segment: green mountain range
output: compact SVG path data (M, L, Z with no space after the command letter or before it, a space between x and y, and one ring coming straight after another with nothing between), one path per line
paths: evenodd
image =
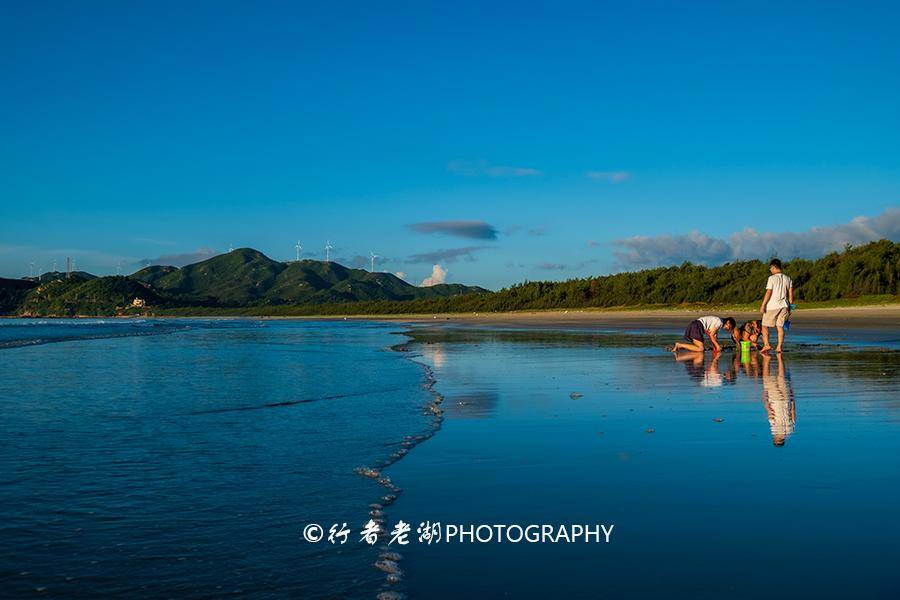
M0 314L41 316L139 314L200 315L320 315L482 312L553 309L720 304L758 304L768 275L767 263L756 260L740 261L714 267L690 264L562 281L526 281L493 293L478 287L448 284L417 288L388 273L373 273L322 261L277 262L252 249L240 249L187 267L150 266L127 277L97 277L80 272L67 279L64 274L50 273L35 279L0 279ZM813 260L797 259L785 262L785 272L794 280L795 296L799 303L818 302L852 304L867 298L879 302L900 302L900 244L887 240L881 240Z
M180 268L169 266L149 266L129 276L96 277L87 273L77 272L68 277L60 273L48 273L36 278L17 280L0 279L0 312L27 315L108 315L158 309L188 309L195 307L214 309L332 304L373 301L409 301L487 292L484 288L454 284L441 284L428 287L416 287L391 274L347 268L337 263L309 260L284 263L273 260L256 250L243 248Z

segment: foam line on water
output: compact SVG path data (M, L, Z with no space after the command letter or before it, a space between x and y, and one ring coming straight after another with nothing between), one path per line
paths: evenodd
M435 388L436 382L433 369L429 365L414 359L420 355L410 353L413 340L409 339L405 342L392 346L391 350L402 353L406 359L418 365L423 369L424 381L421 386L432 398L422 406L424 416L429 417L429 427L425 433L417 435L407 435L401 443L401 448L381 462L378 468L359 467L354 471L359 475L376 480L380 485L387 489L388 493L369 505L371 518L381 527L379 537L381 554L372 566L385 574L384 584L375 597L379 600L400 600L406 596L395 589L403 582L403 572L399 565L403 557L391 549L387 544L387 509L403 491L388 476L383 474L383 470L406 456L414 447L435 435L441 427L444 418L441 406L444 398Z
M400 391L410 389L407 385L397 387L359 392L355 392L340 394L335 394L312 398L308 398L296 400L290 400L257 405L211 409L180 414L187 416L255 410L290 406L307 403L370 395Z

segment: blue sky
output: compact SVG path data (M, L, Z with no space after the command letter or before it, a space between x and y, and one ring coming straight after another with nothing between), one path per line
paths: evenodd
M320 258L329 238L336 258L350 264L373 251L385 259L378 265L419 284L439 263L448 280L496 288L526 279L560 279L685 260L712 263L757 254L812 255L875 237L900 238L900 10L895 3L683 3L647 2L463 3L141 2L27 3L0 8L0 132L0 276L19 277L75 256L77 268L101 274L132 271L146 259L175 262L235 247L252 246L277 259L291 259L298 238L308 258Z

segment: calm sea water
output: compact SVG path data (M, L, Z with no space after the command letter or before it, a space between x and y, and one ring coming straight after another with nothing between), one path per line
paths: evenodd
M717 360L678 360L660 349L673 337L654 330L551 333L418 327L408 352L392 351L400 325L243 320L0 321L0 579L4 597L307 597L370 598L395 592L413 598L501 597L759 597L764 595L894 597L900 592L897 508L900 504L900 356L897 331L868 331L864 336L795 334L783 359L726 355ZM610 544L423 544L416 541L416 526L423 521L468 524L614 524ZM372 547L357 540L374 502L382 507L389 530L401 519L413 526L410 545L389 547L402 574L393 584L374 564L385 557L384 539ZM304 543L301 532L306 524L347 522L353 533L345 545ZM434 400L431 384L442 397L443 421L426 410ZM356 474L358 467L377 468L392 484ZM404 488L395 503L383 500L393 485Z
M672 598L847 597L899 597L900 470L900 365L896 332L879 332L888 347L877 347L873 333L862 347L821 345L821 335L794 335L783 358L725 354L721 359L679 360L660 349L674 337L651 332L555 333L424 329L418 334L421 357L433 366L446 417L439 434L389 470L396 479L407 482L405 493L390 510L389 521L507 524L614 523L610 544L410 544L404 561L412 597L453 598L475 592L482 597Z
M384 574L373 567L380 549L356 542L329 551L301 540L303 524L342 518L356 530L369 518L369 506L387 492L382 484L353 472L357 467L382 467L399 451L414 445L407 437L430 434L434 422L421 409L429 399L423 368L389 347L405 339L391 334L397 326L259 321L58 321L0 320L0 578L4 596L220 597L232 594L250 597L373 597L386 585Z

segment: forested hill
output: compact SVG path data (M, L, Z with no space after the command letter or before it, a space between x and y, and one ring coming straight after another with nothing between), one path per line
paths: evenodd
M279 263L252 249L242 249L185 267L147 267L128 277L54 279L51 283L17 280L0 280L0 309L7 314L47 315L172 314L242 314L265 315L344 314L376 314L509 311L541 309L697 304L739 304L759 302L768 274L767 264L753 259L710 268L691 264L557 282L525 282L493 293L476 287L449 284L423 288L415 287L387 273L374 273L319 261ZM795 259L785 263L785 272L794 280L796 301L837 301L868 296L897 296L900 273L900 244L882 240L813 260ZM136 297L146 306L128 307Z
M332 261L303 260L284 263L273 260L255 249L243 248L180 268L165 266L148 267L133 274L129 278L148 285L161 294L174 298L183 303L232 307L337 303L373 300L405 301L420 298L434 298L461 294L487 292L482 288L457 284L442 284L426 287L414 286L390 273L378 272L349 268Z
M23 280L0 280L0 309L1 313L31 316L140 314L176 309L190 313L200 308L208 311L287 306L308 306L366 301L404 301L450 297L455 295L485 293L483 288L458 284L442 284L426 287L414 286L391 274L348 268L334 262L307 260L284 263L273 260L256 250L243 248L184 267L150 266L129 276L99 277L80 272L71 274L51 273Z
M557 282L544 281L526 282L493 293L404 302L367 302L344 305L322 305L314 307L296 307L278 311L278 314L379 314L463 312L501 312L523 310L626 307L658 305L673 306L685 304L743 304L760 302L769 273L767 263L752 259L709 268L688 263L681 265ZM784 272L794 280L796 302L851 300L866 296L897 296L900 277L900 244L882 240L828 255L816 260L795 259L784 263Z

